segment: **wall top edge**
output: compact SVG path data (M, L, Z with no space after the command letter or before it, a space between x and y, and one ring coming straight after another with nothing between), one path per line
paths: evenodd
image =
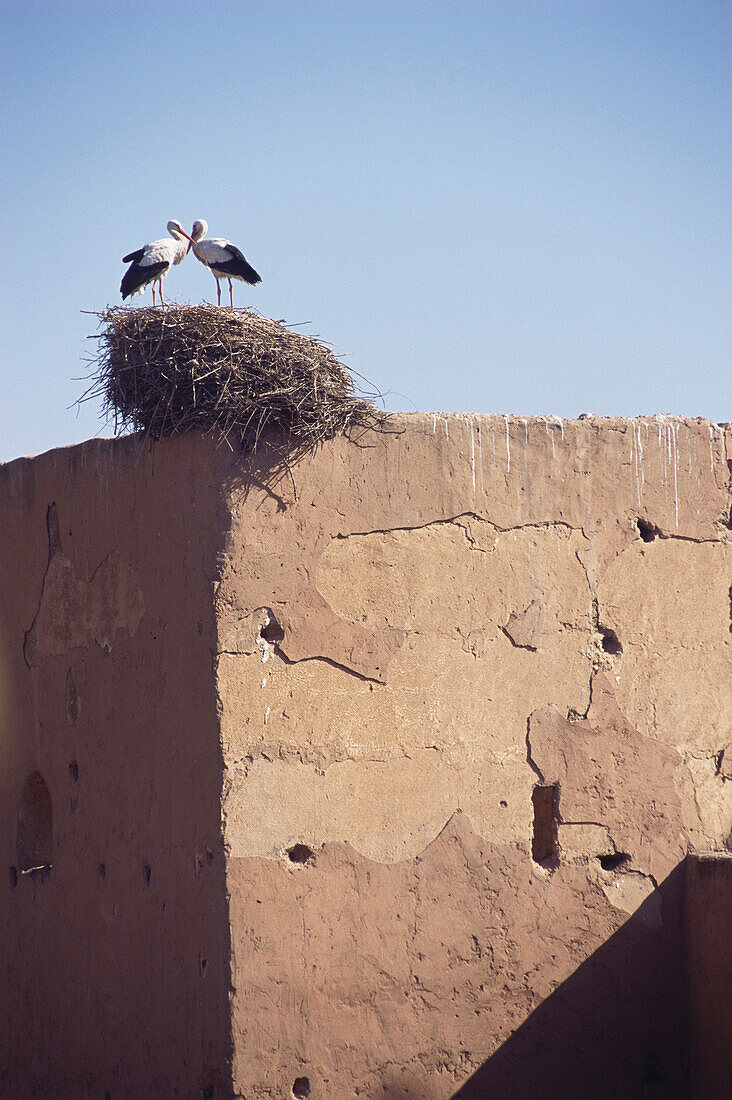
M562 426L566 428L581 426L612 430L621 430L630 425L707 425L711 431L725 432L732 429L732 423L712 420L705 417L658 413L631 417L584 414L574 418L561 417L556 414L531 415L525 416L514 413L452 412L416 411L392 413L390 419L395 427L423 427L431 420L444 424L458 423L495 422L505 426L538 424ZM113 436L98 436L73 444L64 445L31 455L22 455L0 463L0 471L19 466L43 461L62 462L66 459L73 460L85 452L98 456L105 452L139 452L149 446L144 432ZM193 438L207 450L215 451L220 444L215 437L193 431L165 440L167 446L184 446Z

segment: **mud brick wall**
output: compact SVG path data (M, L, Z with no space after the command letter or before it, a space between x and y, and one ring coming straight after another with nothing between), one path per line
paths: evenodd
M92 443L0 467L0 708L3 971L0 1094L54 1096L422 1097L426 1100L532 1094L582 1096L686 1096L707 1035L687 962L710 938L689 949L690 873L682 868L687 852L732 848L732 780L730 431L706 421L664 417L629 420L413 415L395 417L389 433L330 443L281 476L275 449L242 456L195 435L165 441L150 451L138 437Z

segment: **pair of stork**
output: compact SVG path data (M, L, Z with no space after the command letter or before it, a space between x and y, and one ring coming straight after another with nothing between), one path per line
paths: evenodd
M153 307L156 303L156 284L159 292L161 306L165 305L162 289L162 281L172 266L179 264L192 248L198 260L211 270L216 280L218 304L221 305L221 279L227 279L229 284L231 308L233 304L232 278L254 285L262 280L237 247L227 240L219 238L205 238L208 226L205 220L195 220L190 236L176 219L166 223L170 237L151 242L124 257L122 262L131 264L123 277L120 289L123 299L141 291L152 282Z

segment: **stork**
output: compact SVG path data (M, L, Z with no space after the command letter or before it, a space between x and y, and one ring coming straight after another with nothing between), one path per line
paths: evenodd
M227 278L229 283L231 308L233 309L233 296L232 279L240 280L252 285L261 282L261 278L245 258L239 249L225 238L204 238L209 226L205 220L196 220L192 228L189 249L192 248L198 260L210 269L215 277L217 288L217 304L221 306L221 297L220 280Z
M171 236L148 243L141 248L124 256L122 262L131 263L122 280L120 289L123 299L143 291L148 284L152 283L153 306L156 306L155 297L156 283L159 289L161 306L165 306L162 289L162 281L172 266L179 264L187 254L186 241L193 242L177 220L172 220L167 223L167 229Z

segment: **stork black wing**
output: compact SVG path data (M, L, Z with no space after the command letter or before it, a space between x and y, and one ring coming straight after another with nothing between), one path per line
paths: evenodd
M261 278L237 247L227 242L226 248L233 254L232 259L222 263L211 264L211 269L216 272L240 279L252 285L261 282Z
M161 274L167 271L170 265L167 261L163 261L143 266L136 262L130 267L123 277L120 288L123 300L151 282Z
M143 255L145 248L143 245L143 247L123 257L122 260L123 263L135 262L139 262Z

